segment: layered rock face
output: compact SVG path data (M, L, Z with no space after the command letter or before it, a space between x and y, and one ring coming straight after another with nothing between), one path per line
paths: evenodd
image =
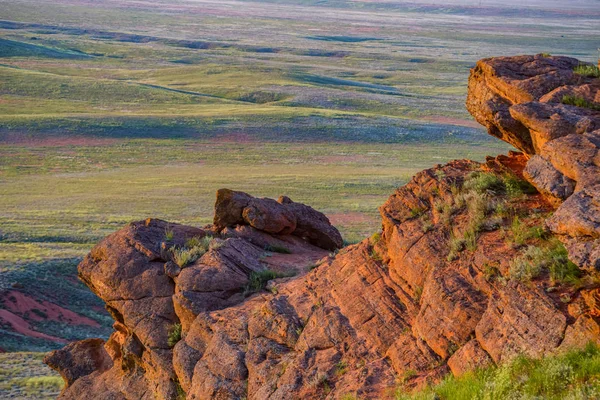
M363 399L392 398L399 385L405 390L437 380L450 372L459 375L476 368L502 363L521 353L538 356L600 340L600 286L588 261L596 251L598 213L594 185L582 177L595 167L596 157L580 151L578 175L569 173L554 154L548 148L561 139L573 155L584 138L591 141L598 115L589 110L547 101L557 89L589 94L597 81L572 74L576 59L537 56L482 60L471 73L468 107L491 131L526 152L489 158L484 165L462 159L417 173L409 183L395 191L380 208L382 231L359 243L342 248L341 236L322 213L284 197L277 200L255 198L245 193L228 190L218 191L213 225L200 229L150 219L129 225L99 243L79 266L80 278L104 300L115 321L115 331L105 344L99 339L74 343L49 355L46 362L61 373L67 383L61 398L142 399L338 399L348 395ZM572 259L583 268L577 285L556 274L568 261L555 257L560 265L541 263L536 274L524 267L536 253L531 248L559 248L557 237L566 243ZM554 109L542 126L526 125L525 120L544 119L539 114L522 119L512 108L523 104L533 110ZM575 128L562 136L546 127L567 116ZM522 177L527 177L540 191L528 191Z
M511 143L530 157L524 172L526 178L559 209L547 222L549 229L560 237L566 245L571 259L582 268L590 270L600 270L600 156L598 151L600 146L600 80L597 75L587 76L577 72L581 64L576 58L536 56L502 57L481 60L471 72L467 108L478 121L489 129L489 133Z

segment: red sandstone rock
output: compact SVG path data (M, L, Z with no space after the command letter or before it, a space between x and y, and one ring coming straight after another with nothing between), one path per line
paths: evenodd
M104 371L108 369L112 366L112 361L104 348L104 341L101 339L86 339L81 341L71 343L60 350L56 350L50 353L44 358L44 362L60 373L65 382L65 389L78 379L88 375L95 371Z
M104 346L109 362L75 363L51 362L71 383L62 394L62 398L155 398L174 399L182 389L190 399L298 399L339 398L349 393L361 398L390 398L401 377L410 388L441 379L449 371L457 375L507 360L520 353L538 356L599 340L598 287L568 288L574 299L567 305L546 288L551 283L545 274L528 284L517 282L509 273L510 261L520 253L497 228L511 223L509 217L483 227L475 239L475 247L448 258L452 240L465 233L471 213L459 191L472 172L524 175L559 208L546 224L565 242L572 260L590 271L600 266L598 186L594 185L598 161L594 114L555 104L560 93L591 93L595 84L572 73L577 60L563 57L524 56L481 60L471 74L467 107L492 133L527 153L491 158L484 165L463 160L421 171L407 184L396 190L381 207L382 235L345 248L330 257L327 250L342 247L341 236L322 213L282 196L278 202L224 189L217 193L214 226L201 230L155 220L131 224L99 243L80 265L80 278L105 301L115 320L115 331ZM170 246L184 246L186 239L211 233L221 239L198 259L182 267L172 264ZM512 200L498 191L484 195L487 202L511 201L519 215L526 217L551 208L538 193ZM265 290L253 293L246 289L250 278L267 269L298 276L270 280ZM87 344L79 342L64 349L61 354L87 354ZM172 348L174 324L182 324L182 337ZM287 249L275 255L274 249ZM173 233L167 241L165 231Z

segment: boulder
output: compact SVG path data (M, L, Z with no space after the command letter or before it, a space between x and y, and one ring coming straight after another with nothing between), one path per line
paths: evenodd
M333 226L325 215L309 206L299 203L293 202L289 197L283 196L276 201L268 198L255 198L245 193L232 191L228 189L220 189L217 193L214 222L216 230L221 231L228 227L235 230L235 226L248 225L260 231L271 234L284 235L293 234L318 247L329 250L334 250L343 247L343 240L338 230Z
M45 363L60 373L65 382L65 387L67 388L80 378L88 375L95 371L104 371L112 368L112 361L108 354L104 348L104 340L100 339L87 339L71 343L59 350L52 351L43 358Z
M276 201L271 199L257 199L255 198L250 200L249 204L243 209L243 217L245 222L257 229L268 233L281 234L292 234L296 229L297 220L296 215Z
M453 354L448 360L448 365L450 369L455 376L460 376L468 372L473 371L491 366L493 362L491 358L481 347L479 343L476 339L472 339Z
M518 282L512 281L495 296L490 298L487 308L477 325L475 329L476 337L481 346L491 357L497 363L507 361L520 354L524 354L534 357L539 357L549 353L560 345L566 325L566 317L557 308L553 301L538 289L528 287Z
M219 189L216 194L215 211L213 223L217 230L221 230L227 227L245 223L243 216L243 211L253 197L243 192L226 189Z
M314 245L329 250L334 250L343 247L343 241L340 233L330 222L328 218L322 213L309 206L299 203L293 202L289 197L281 196L277 202L281 204L296 217L296 228L293 232L294 235L305 239Z

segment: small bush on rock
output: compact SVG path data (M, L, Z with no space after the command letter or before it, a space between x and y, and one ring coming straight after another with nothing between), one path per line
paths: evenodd
M503 180L495 174L491 173L481 172L472 172L467 178L464 183L463 188L464 191L473 191L477 193L482 194L491 192L496 194L501 193L505 191L505 186Z
M581 64L574 68L574 72L577 74L590 77L594 77L599 78L600 76L600 70L597 66L589 64Z
M173 257L173 261L181 268L182 268L195 261L207 252L211 248L217 248L223 245L219 242L213 241L213 236L205 236L201 238L197 237L188 239L184 247L174 247L170 249Z
M265 270L258 272L253 272L250 274L248 283L245 288L244 293L245 296L258 292L264 289L269 281L274 279L292 276L292 274L286 274L270 270Z
M173 347L181 340L182 330L182 325L179 323L175 323L171 328L169 331L167 343L169 347Z
M577 96L572 96L566 95L561 99L562 104L570 105L595 110L600 110L600 104L593 103L586 100L585 98Z
M568 259L568 254L566 249L558 239L553 239L544 247L529 246L524 253L511 261L509 273L512 278L524 281L528 281L535 278L540 275L542 271L547 270L552 281L556 283L568 283L572 284L576 283L581 273L578 267Z

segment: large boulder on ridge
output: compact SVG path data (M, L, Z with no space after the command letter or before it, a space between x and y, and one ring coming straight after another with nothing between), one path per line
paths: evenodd
M267 233L284 235L291 234L305 239L314 245L329 250L333 250L343 247L343 241L341 235L324 214L304 204L293 202L288 196L281 196L277 201L267 198L255 198L243 192L221 189L217 193L215 208L214 225L218 230L237 225L247 225Z

